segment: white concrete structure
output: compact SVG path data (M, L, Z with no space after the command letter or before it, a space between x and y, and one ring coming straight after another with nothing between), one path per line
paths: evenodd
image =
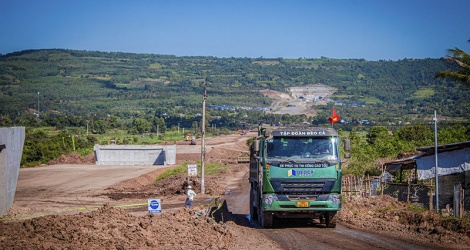
M25 137L25 127L12 127L10 128L0 128L0 215L3 215L12 207L16 190L17 183L21 159Z
M96 159L96 165L173 165L176 161L176 145L167 145L163 146L159 145L95 145L94 148Z

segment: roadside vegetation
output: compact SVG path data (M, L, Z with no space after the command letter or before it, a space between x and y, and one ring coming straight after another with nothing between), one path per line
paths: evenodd
M434 132L432 127L428 125L415 125L411 126L404 126L397 130L393 131L384 126L373 126L364 134L361 127L354 127L348 135L342 137L350 139L351 143L351 159L348 161L347 168L344 170L345 174L353 174L361 176L368 175L380 175L380 168L384 160L388 160L395 159L400 156L413 154L417 153L415 148L434 145ZM470 126L463 126L461 124L442 126L438 131L438 145L467 141L470 141Z

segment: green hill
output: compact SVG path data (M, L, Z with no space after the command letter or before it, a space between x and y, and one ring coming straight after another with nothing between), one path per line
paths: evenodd
M379 121L414 120L432 116L434 110L451 120L468 122L470 120L468 87L433 79L436 72L448 69L452 66L439 59L407 59L396 61L368 61L361 59L331 59L327 58L311 59L186 57L163 55L47 49L21 51L0 56L0 114L12 118L29 110L46 111L69 116L94 116L103 117L108 114L122 118L138 117L143 114L172 117L178 117L182 114L195 114L201 112L202 87L207 86L208 99L206 105L217 105L267 107L272 101L258 92L262 89L284 91L287 87L308 85L321 83L338 89L331 99L345 104L338 108L342 117L351 121L365 119ZM329 115L329 106L320 109L320 115ZM364 103L358 107L351 103Z

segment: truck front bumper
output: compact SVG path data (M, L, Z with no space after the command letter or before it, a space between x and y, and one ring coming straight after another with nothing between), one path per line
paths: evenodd
M341 194L335 194L321 195L314 199L302 199L290 200L283 197L279 197L274 194L263 194L263 210L268 211L268 210L281 211L337 211L341 209Z

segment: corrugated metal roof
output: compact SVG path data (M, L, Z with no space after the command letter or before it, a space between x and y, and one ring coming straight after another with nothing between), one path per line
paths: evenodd
M422 153L406 158L393 161L384 163L385 170L389 171L389 170L412 169L416 168L416 160L422 157L426 156L433 155L435 151L435 146L430 146L428 147L423 147L415 149L422 152ZM450 151L458 150L470 147L470 141L465 141L467 142L462 142L442 145L438 145L437 149L439 153Z
M438 145L437 147L438 153L442 152L449 151L457 150L465 148L470 147L470 141L465 141L467 142L461 142L449 144L442 145ZM427 146L429 147L424 147L418 148L415 150L423 152L426 155L430 155L434 154L435 148L435 146Z

